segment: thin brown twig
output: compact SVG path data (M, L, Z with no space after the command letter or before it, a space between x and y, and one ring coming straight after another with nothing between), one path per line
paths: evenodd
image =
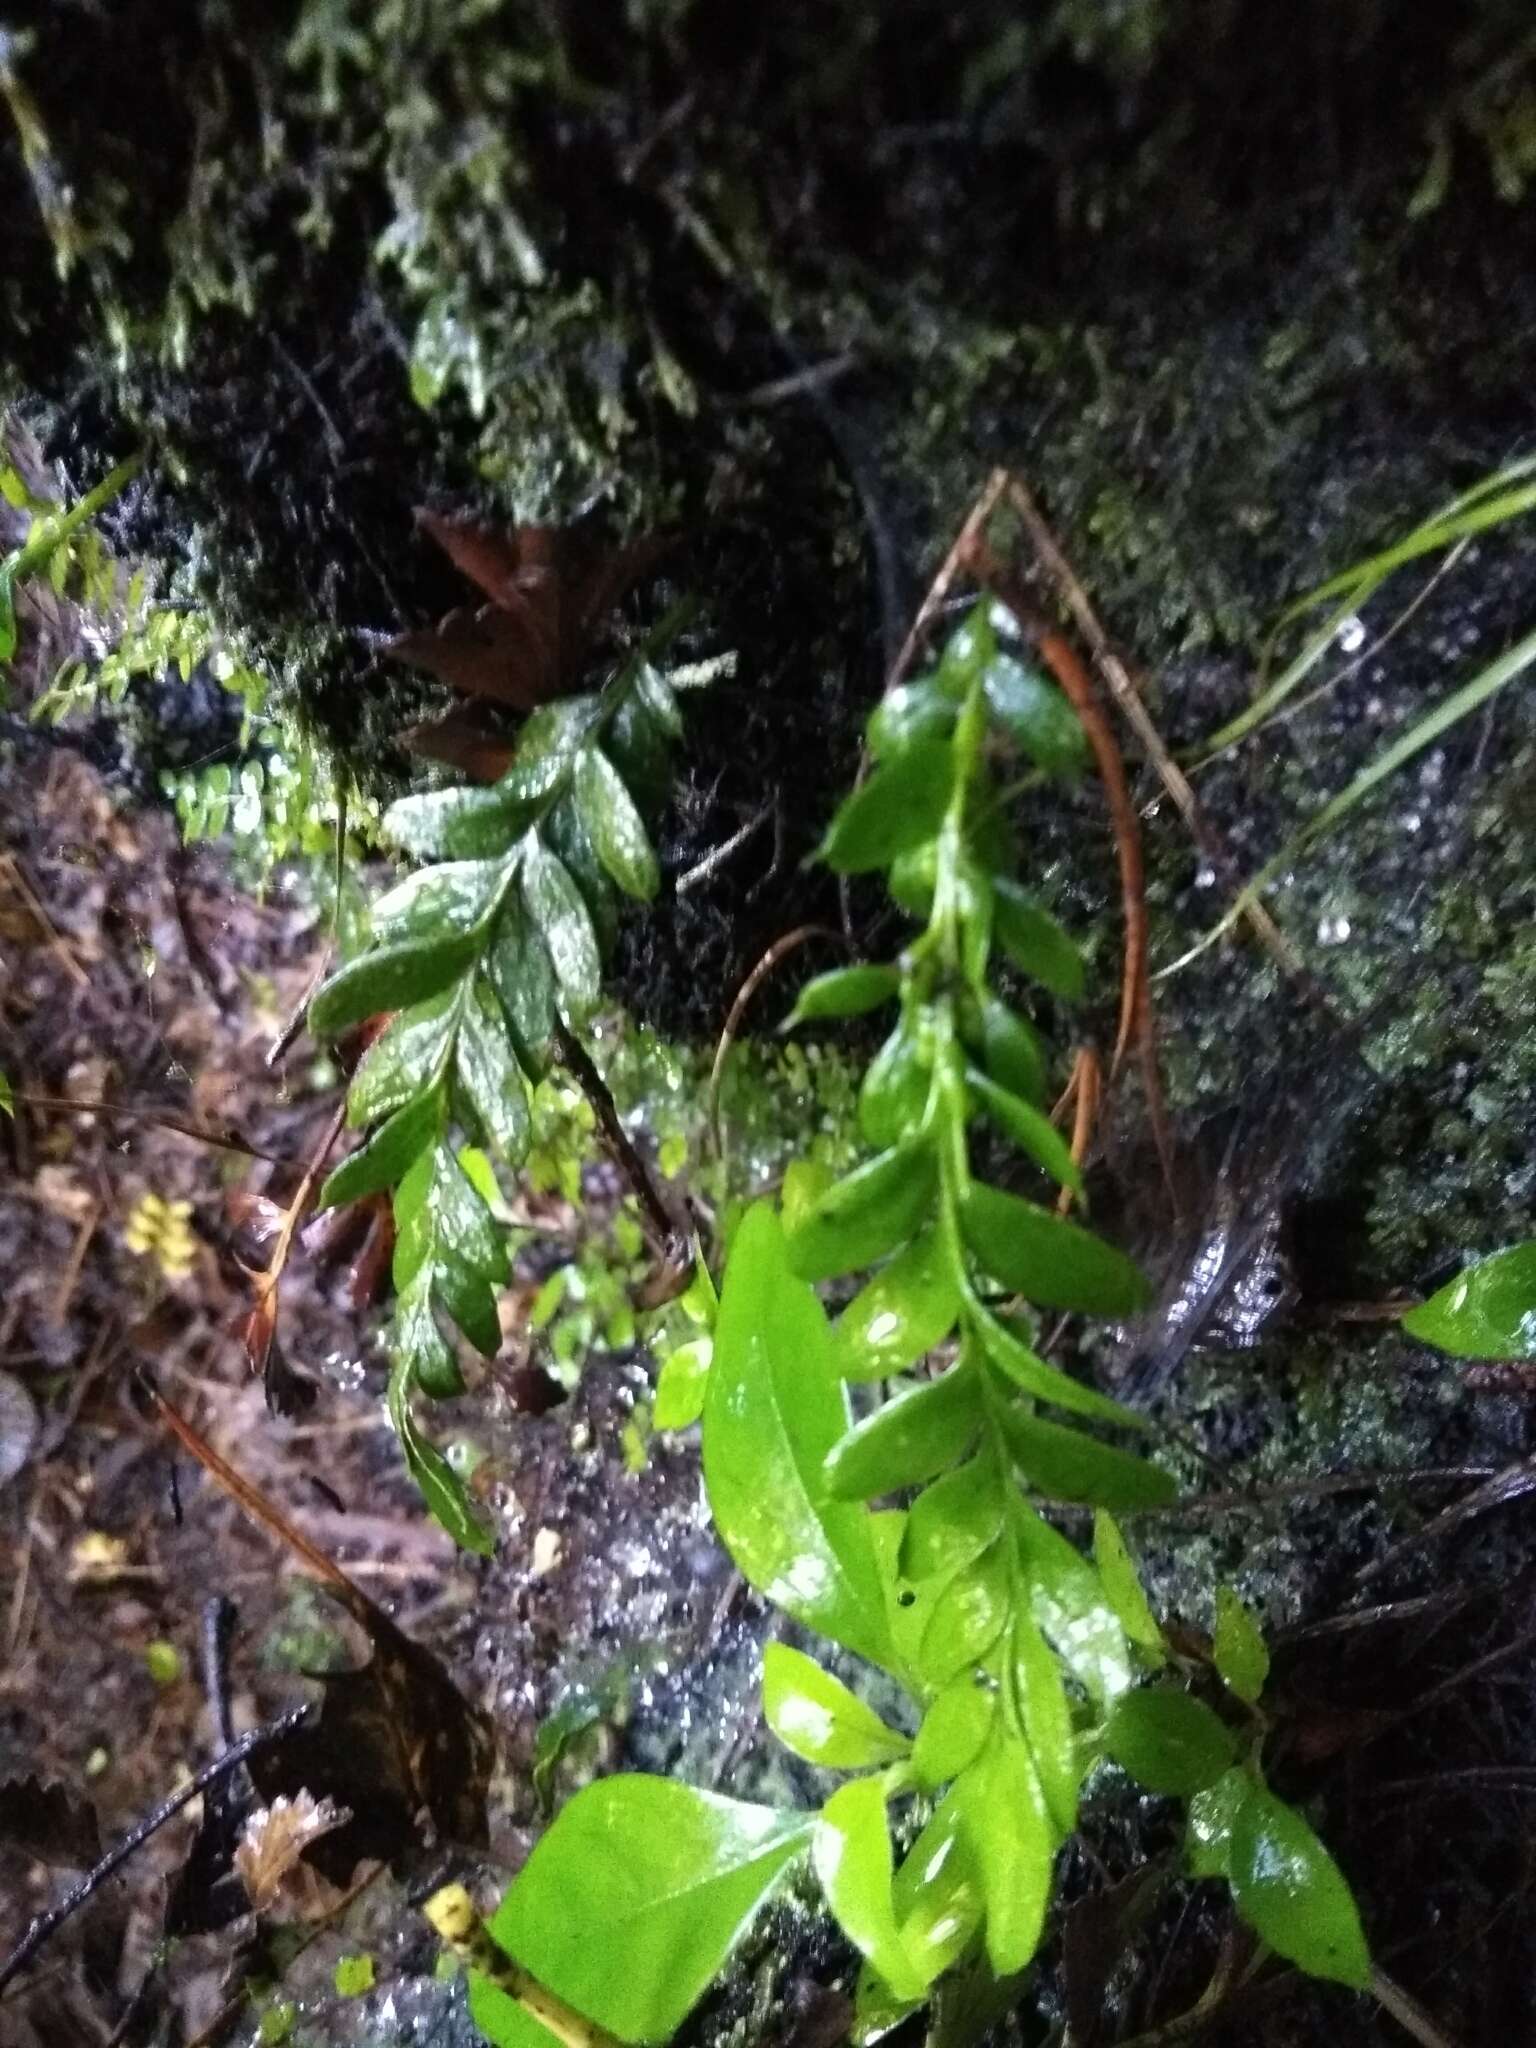
M685 1270L692 1264L688 1249L693 1230L685 1208L658 1182L625 1129L610 1089L582 1044L562 1021L556 1025L555 1039L561 1061L571 1071L593 1109L612 1155L630 1182L658 1240L658 1247L669 1260L680 1258Z
M899 685L915 657L928 626L940 610L956 577L966 569L971 550L1009 484L1009 473L1001 468L994 470L974 502L934 578L884 683L884 692L888 695Z
M719 1097L724 1064L746 1011L761 985L787 955L811 938L820 937L836 943L845 943L842 935L825 926L807 924L795 928L772 944L753 967L739 988L730 1008L718 1042L708 1082L706 1104L706 1125L717 1155L723 1160L725 1151L719 1115Z
M280 1166L291 1164L289 1160L258 1147L233 1134L212 1131L148 1105L113 1103L99 1098L63 1097L16 1092L13 1098L15 1104L26 1107L130 1119L152 1123L213 1147Z
M12 853L0 854L0 863L10 872L18 892L39 924L51 947L58 955L71 978L82 988L90 986L90 977L76 956L73 948L58 931L38 894L33 888L19 859Z
M1132 728L1202 855L1235 892L1239 880L1235 864L1222 838L1209 821L1186 775L1164 745L1128 666L1115 649L1082 585L1027 487L1016 477L1010 477L1007 488L1008 502L1018 514L1039 559L1076 624L1115 703ZM1331 1011L1332 1001L1262 902L1246 903L1244 913L1258 938L1284 972L1314 1002Z
M1042 620L1013 575L979 535L971 540L967 559L977 575L1013 614L1021 629L1033 635L1037 651L1070 701L1095 757L1110 813L1120 873L1125 932L1120 1018L1109 1070L1111 1081L1133 1038L1137 1047L1148 1115L1174 1214L1180 1210L1172 1147L1158 1064L1148 971L1148 934L1144 865L1139 824L1115 734L1095 695L1088 671L1063 633Z

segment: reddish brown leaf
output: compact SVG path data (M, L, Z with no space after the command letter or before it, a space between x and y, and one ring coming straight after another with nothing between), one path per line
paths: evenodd
M525 607L513 610L487 606L476 612L452 611L432 630L405 634L385 649L394 657L424 669L460 694L482 697L522 710L531 710L557 693L558 643Z
M495 605L505 607L515 595L543 586L553 590L557 568L558 531L549 527L525 526L501 533L469 521L451 518L420 507L415 515L418 523L447 555L456 568Z
M511 739L484 731L471 710L455 708L439 720L420 723L404 731L399 737L408 750L419 757L440 761L473 780L488 784L498 781L510 768L515 752Z
M474 523L421 510L417 520L449 558L492 602L478 611L451 611L434 629L403 634L387 648L393 656L423 668L456 691L527 711L579 687L595 634L627 590L654 565L669 542L651 535L612 550L602 550L588 525L565 529L525 525L502 535ZM419 742L418 750L463 766L461 758Z

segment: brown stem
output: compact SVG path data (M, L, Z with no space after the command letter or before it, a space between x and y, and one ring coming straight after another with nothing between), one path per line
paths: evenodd
M663 1190L626 1131L610 1090L584 1047L564 1023L559 1022L555 1034L560 1059L576 1079L595 1112L609 1148L636 1193L664 1255L670 1259L681 1250L686 1265L686 1250L692 1235L690 1219Z

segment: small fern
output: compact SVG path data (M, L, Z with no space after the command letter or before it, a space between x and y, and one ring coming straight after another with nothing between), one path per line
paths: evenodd
M494 1289L510 1277L495 1180L484 1146L517 1167L531 1146L529 1087L546 1073L557 1028L578 1026L597 1006L621 896L649 902L659 888L659 867L641 812L665 787L669 754L683 724L677 696L652 659L681 629L682 612L672 614L602 690L545 705L527 720L511 771L488 789L452 788L403 798L385 814L383 833L426 863L373 906L373 945L324 984L310 1008L311 1030L327 1037L393 1012L353 1075L347 1120L370 1135L331 1175L320 1194L322 1208L392 1189L397 1236L389 1410L409 1464L433 1513L464 1547L487 1554L493 1539L458 1478L414 1421L411 1395L443 1396L461 1390L460 1368L443 1318L486 1357L500 1347Z

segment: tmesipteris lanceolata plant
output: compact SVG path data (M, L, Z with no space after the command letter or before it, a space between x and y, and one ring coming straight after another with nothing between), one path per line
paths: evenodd
M842 873L881 871L918 928L892 962L822 975L800 994L795 1022L896 1006L896 1021L863 1079L859 1120L873 1157L820 1192L793 1176L780 1209L761 1201L737 1225L723 1277L702 1404L703 1470L716 1529L744 1577L794 1624L846 1652L840 1674L783 1641L764 1652L763 1712L783 1744L838 1779L818 1806L785 1812L661 1778L621 1774L585 1787L560 1811L488 1926L515 1971L471 1973L471 2010L500 2048L547 2048L549 2033L518 1983L541 1985L600 2034L634 2043L665 2040L705 1990L760 1903L802 1862L860 1956L856 2035L871 2040L934 1995L1023 1972L1035 1954L1085 1776L1110 1759L1151 1791L1187 1802L1187 1869L1229 1881L1239 1910L1268 1947L1314 1973L1363 1986L1372 1970L1350 1889L1305 1818L1269 1791L1263 1771L1267 1650L1247 1608L1222 1588L1209 1652L1175 1651L1149 1609L1112 1511L1164 1503L1174 1489L1161 1468L1100 1435L1139 1419L1039 1355L1037 1309L1121 1318L1144 1300L1137 1270L1081 1222L999 1183L995 1138L1081 1203L1079 1172L1044 1110L1048 1052L1038 1031L998 987L999 960L1061 997L1076 994L1082 971L1072 941L1016 881L994 754L1013 746L1053 773L1076 768L1082 747L1070 707L1049 683L1001 646L985 604L954 634L932 674L886 698L869 724L873 771L837 812L821 852ZM1052 1500L1095 1510L1092 1555L1081 1552L1041 1509ZM855 1688L861 1662L901 1704L879 1716ZM814 1288L867 1275L833 1323Z

